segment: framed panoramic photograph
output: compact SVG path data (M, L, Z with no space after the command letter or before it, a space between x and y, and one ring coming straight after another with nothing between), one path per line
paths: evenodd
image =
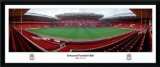
M3 2L2 4L1 17L2 15L1 26L1 43L2 57L1 59L2 67L47 67L67 67L65 66L71 67L75 66L79 67L81 66L86 67L90 66L91 67L104 67L108 66L117 67L121 66L126 67L136 67L140 66L140 67L144 66L149 67L159 67L158 55L159 55L158 34L158 27L159 22L158 18L160 14L158 14L160 5L150 2L145 3L145 2L134 3L128 2L99 2L101 1L85 2L81 1L81 2L56 1L52 2L43 1L35 2L31 1L21 2Z
M156 5L5 5L5 63L156 63Z

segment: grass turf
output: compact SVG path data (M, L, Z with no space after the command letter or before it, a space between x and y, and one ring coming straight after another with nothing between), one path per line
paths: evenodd
M64 39L79 40L93 40L106 37L110 37L119 35L133 31L128 29L112 28L108 27L92 28L78 28L62 27L48 27L50 28L46 28L32 29L28 29L27 31L38 34L45 36L52 37L62 38Z

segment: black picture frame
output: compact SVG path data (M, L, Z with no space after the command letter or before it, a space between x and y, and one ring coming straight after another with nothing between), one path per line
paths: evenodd
M95 66L100 67L98 66L104 67L108 66L117 67L121 66L126 67L135 67L139 66L154 67L152 66L157 67L159 67L160 63L160 57L159 59L160 54L159 51L160 53L159 45L160 43L158 41L160 36L159 35L160 30L158 29L160 24L159 23L160 19L159 18L160 16L159 11L160 13L160 8L159 1L135 1L137 2L129 1L101 1L95 0L97 1L37 1L39 2L35 1L2 1L1 4L1 25L0 23L1 27L1 49L2 47L1 51L1 55L2 55L1 59L2 67L31 67L39 66L46 67L44 66L50 67L57 66L59 67L72 66L76 67L74 66L82 66L80 67L84 66L88 67L89 66L93 66L93 67ZM64 63L5 63L5 34L5 5L72 5L70 4L75 5L156 5L156 23L157 21L156 26L156 35L157 33L156 38L157 41L156 46L156 63L70 63L68 64Z

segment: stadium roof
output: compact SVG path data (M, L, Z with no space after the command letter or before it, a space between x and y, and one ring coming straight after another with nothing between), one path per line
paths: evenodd
M83 17L90 18L88 17L95 18L99 18L103 17L103 15L92 13L86 13L82 12L80 13L68 13L60 14L56 15L56 17L60 18L64 18L68 17L66 18L70 17L73 18L77 17L81 17L85 18Z
M152 9L130 9L133 13L137 15L137 17L142 18L152 18Z
M124 8L125 9L120 8L116 9L118 8L114 9L116 8L32 8L26 12L25 15L38 15L38 14L42 16L47 16L56 17L57 14L71 13L71 12L75 13L75 12L79 13L77 12L81 13L82 11L84 13L85 12L92 13L101 14L105 16L103 17L110 17L116 15L124 14L129 13L129 16L136 16L130 9Z
M23 15L30 9L9 9L9 16L12 17L21 16L21 13Z
M43 17L50 18L59 19L55 17L42 14L34 13L29 13L24 15L36 16Z

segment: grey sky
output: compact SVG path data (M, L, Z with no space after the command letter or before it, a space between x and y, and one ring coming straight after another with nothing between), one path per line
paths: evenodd
M86 12L100 14L104 15L104 17L109 17L114 15L128 13L132 13L128 15L131 16L135 16L135 15L130 9L124 8L125 9L121 8L115 8L117 9L113 8L32 8L28 11L27 12L25 15L30 15L28 14L33 13L45 15L55 17L55 15L60 14L66 13L77 12Z

